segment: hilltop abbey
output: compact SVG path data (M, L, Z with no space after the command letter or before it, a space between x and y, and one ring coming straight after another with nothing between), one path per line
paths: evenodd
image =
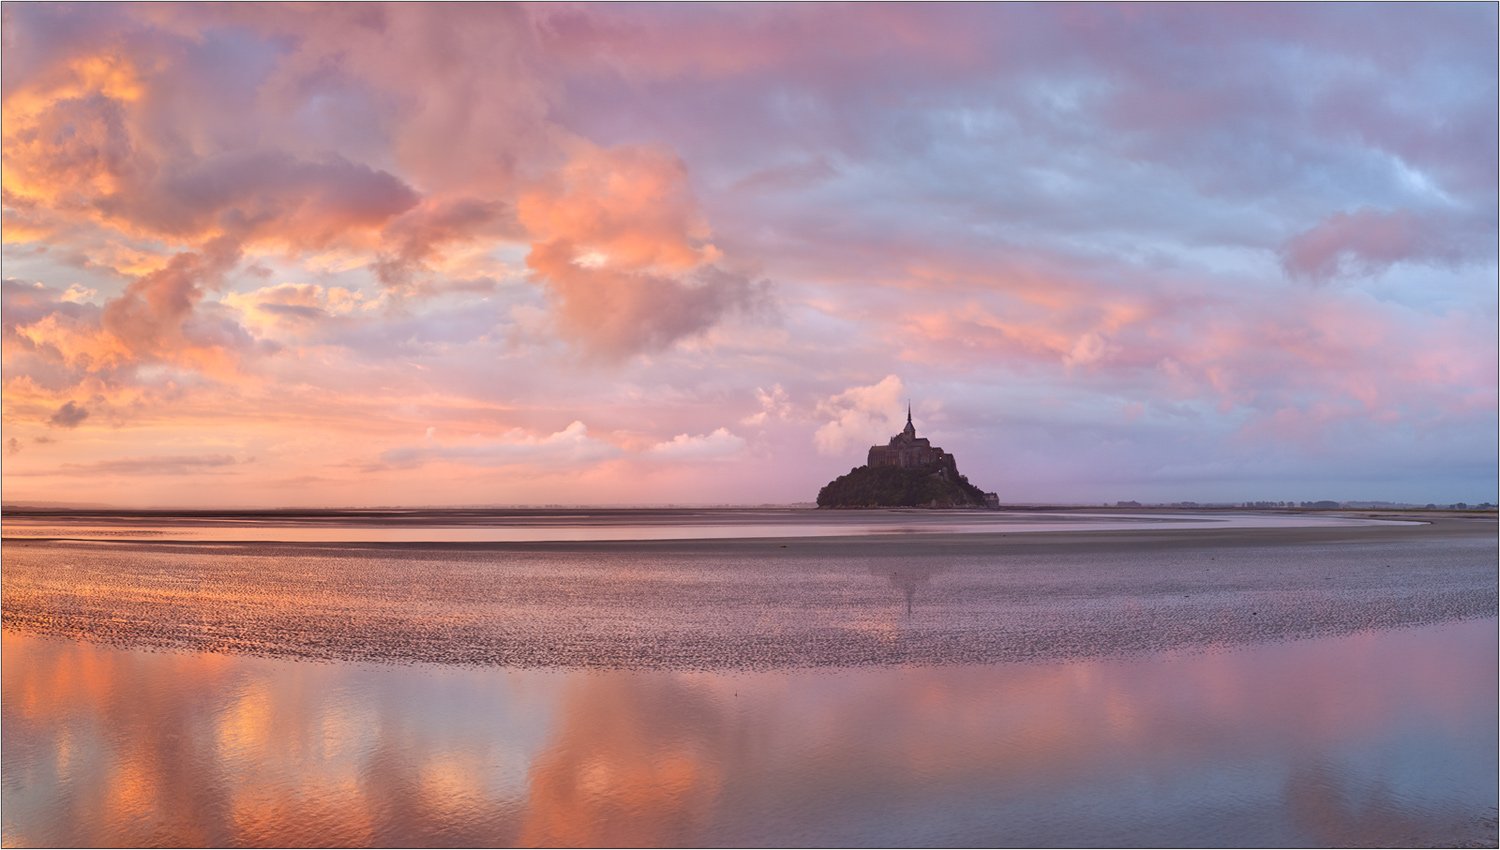
M856 468L823 488L818 497L819 507L999 507L997 494L982 492L959 473L954 456L931 444L929 438L917 437L909 404L906 426L886 444L869 447L866 466Z
M952 466L956 474L956 462L953 456L936 447L932 446L929 439L917 437L912 419L911 407L909 403L907 421L903 430L889 440L887 445L870 447L866 464L870 467L897 467L908 469L938 465Z

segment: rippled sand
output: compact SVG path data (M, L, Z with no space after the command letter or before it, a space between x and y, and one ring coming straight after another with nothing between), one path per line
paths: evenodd
M508 544L231 544L7 539L4 548L4 628L140 648L230 652L280 657L542 667L717 669L1052 660L1249 643L1494 616L1497 609L1494 521L1452 521L1429 526L1001 534L934 534L867 537Z

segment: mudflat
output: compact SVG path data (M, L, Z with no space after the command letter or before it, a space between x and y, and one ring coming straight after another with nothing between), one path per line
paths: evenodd
M4 628L140 648L243 653L277 657L508 666L735 670L785 667L976 663L1102 657L1189 647L1227 646L1496 616L1496 525L1492 518L1442 517L1426 524L1241 527L1206 521L1189 528L1138 527L1124 530L949 533L932 527L933 517L895 512L881 517L890 533L736 539L394 543L7 539L5 547ZM915 523L930 523L922 533L905 533Z

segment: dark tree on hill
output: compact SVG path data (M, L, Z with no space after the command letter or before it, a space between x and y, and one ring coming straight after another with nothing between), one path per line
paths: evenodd
M896 467L875 467L861 466L827 484L818 494L817 505L821 508L889 507L985 507L984 493L962 476L952 472L944 465L907 469Z

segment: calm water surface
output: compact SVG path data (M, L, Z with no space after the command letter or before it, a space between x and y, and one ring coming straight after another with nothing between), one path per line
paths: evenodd
M344 664L120 649L5 631L3 638L3 832L6 845L384 845L1130 845L1267 846L1495 844L1497 621L1483 619L1216 651L1168 652L1133 659L740 673L556 670Z

